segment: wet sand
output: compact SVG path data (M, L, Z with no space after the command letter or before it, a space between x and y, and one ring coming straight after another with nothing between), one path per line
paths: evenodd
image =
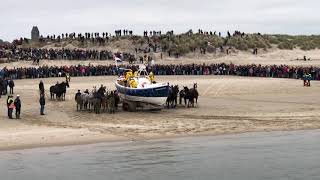
M320 101L319 96L320 82L312 82L312 87L302 87L302 80L284 79L252 78L243 77L221 76L157 76L156 81L167 82L181 86L186 85L190 87L197 81L200 95L199 103L196 108L186 108L182 105L175 109L164 109L160 111L142 111L131 113L120 110L114 115L103 113L97 115L93 113L76 111L76 105L74 99L74 95L77 90L90 89L94 86L106 85L110 89L114 89L114 81L117 77L86 77L72 78L70 87L67 91L66 102L50 101L47 96L46 116L39 116L38 89L39 79L31 80L32 79L14 81L16 85L15 93L20 94L22 101L22 112L20 120L9 120L6 116L5 96L2 100L0 122L0 150L5 150L49 146L81 144L109 141L132 140L142 140L156 138L163 138L179 136L214 135L235 133L314 129L320 128ZM49 86L65 79L49 78L44 80L47 95Z

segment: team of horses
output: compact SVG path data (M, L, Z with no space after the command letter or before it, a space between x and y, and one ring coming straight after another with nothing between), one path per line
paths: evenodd
M65 101L65 97L67 89L67 88L71 87L69 85L69 81L64 81L66 82L58 83L57 81L57 84L50 87L50 96L51 100L55 99Z
M114 114L117 108L120 101L120 99L116 91L107 91L105 87L104 87L102 88L101 88L97 91L93 91L91 92L87 91L83 93L75 95L75 99L77 107L77 111L83 111L87 110L90 112L94 111L93 112L97 114L99 114L102 112L109 112L110 114Z
M169 92L169 94L166 103L167 108L175 108L178 104L178 96L179 98L179 102L180 106L182 104L182 100L184 100L184 105L187 107L194 107L196 106L198 102L199 94L197 90L197 83L194 83L193 88L190 88L190 90L187 86L183 86L183 89L179 91L179 87L178 85L172 86L170 87Z
M85 111L94 112L99 115L102 112L108 112L112 114L117 110L120 99L117 91L107 91L105 87L101 86L97 91L95 87L90 93L87 89L84 93L77 93L75 97L77 111ZM183 101L186 108L187 107L193 107L197 106L199 94L197 90L197 83L194 83L193 88L188 88L187 86L183 86L183 90L179 90L179 85L172 86L169 87L169 92L166 103L166 108L176 108L178 104L182 105ZM69 87L69 81L68 80L57 84L50 87L50 94L51 100L55 99L65 101L66 92Z

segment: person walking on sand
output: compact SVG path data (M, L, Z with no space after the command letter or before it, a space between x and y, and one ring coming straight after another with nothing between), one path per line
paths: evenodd
M13 96L10 95L8 98L7 102L8 108L8 115L9 119L13 119L12 116L13 111L14 107L14 103Z
M14 101L14 105L16 109L16 114L15 112L16 118L16 119L20 119L21 109L21 104L20 95L17 95L16 99Z
M45 103L45 99L44 94L41 94L40 97L39 101L40 105L40 115L46 115L44 113Z

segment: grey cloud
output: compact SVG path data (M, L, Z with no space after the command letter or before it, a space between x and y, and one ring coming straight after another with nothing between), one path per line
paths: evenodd
M79 0L75 1L67 0L16 0L12 1L4 0L0 0L0 17L2 17L0 23L0 39L11 40L21 36L26 37L30 37L30 30L33 25L38 25L42 35L66 32L103 31L112 31L116 28L130 28L139 33L145 29L150 29L154 28L163 30L169 30L173 29L179 32L186 31L191 28L195 29L200 28L204 28L212 30L223 31L238 29L242 31L254 32L271 33L312 34L318 34L320 27L316 25L320 20L320 14L317 10L320 4L318 0L244 0L240 1L236 0L158 0L154 1L146 0L122 0L118 1L110 0Z

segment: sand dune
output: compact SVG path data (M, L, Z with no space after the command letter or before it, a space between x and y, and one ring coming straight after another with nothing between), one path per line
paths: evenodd
M191 54L177 59L168 57L167 54L164 54L164 58L160 60L160 52L153 55L155 58L155 63L160 64L190 64L195 63L199 64L206 63L206 64L213 63L223 63L246 64L253 64L274 65L274 64L278 65L282 64L298 66L320 66L320 50L305 51L298 49L290 50L286 50L272 49L267 52L261 52L257 55L253 55L249 52L245 52L241 51L230 55L212 54L201 55L197 53L198 54ZM61 65L79 65L77 64L86 65L90 64L95 65L105 65L114 64L114 60L106 60L102 61L92 60L74 61L62 60L41 60L39 65L46 65L50 66ZM6 67L10 68L19 67L33 67L32 61L20 61L18 62L4 63L0 64L0 68ZM296 60L297 58L302 59L304 55L312 61L306 61Z

